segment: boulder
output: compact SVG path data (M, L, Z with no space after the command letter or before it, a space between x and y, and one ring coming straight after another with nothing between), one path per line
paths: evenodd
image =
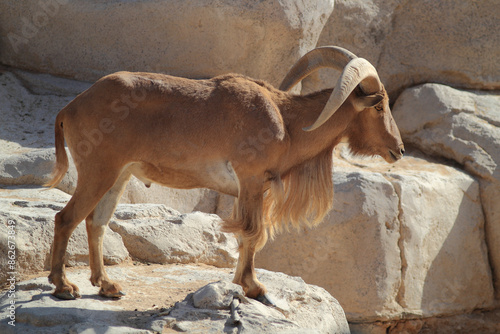
M500 200L500 127L500 96L497 91L491 93L472 91L464 91L437 84L426 84L406 90L395 103L393 114L405 142L410 143L428 154L452 160L462 166L465 170L479 179L481 188L481 200L486 220L486 237L490 259L494 274L497 297L500 297L500 208L498 204Z
M302 279L258 269L257 275L279 302L281 308L268 307L256 301L244 297L240 286L230 283L232 276L229 270L205 266L179 265L117 266L109 268L110 277L121 282L127 292L127 296L115 301L98 296L96 287L92 287L88 279L88 270L78 269L68 271L68 278L79 286L83 297L76 300L62 302L50 295L52 288L44 276L17 283L15 295L15 327L10 326L5 320L0 323L0 331L7 334L20 332L33 333L61 332L72 333L95 332L130 333L151 333L177 331L196 333L244 332L251 333L349 333L349 328L340 304L324 289L304 283ZM8 319L10 300L7 293L0 297L0 317ZM240 304L233 306L233 314L237 314L237 322L231 317L230 303L236 298ZM226 301L216 307L211 303L215 300ZM213 296L206 300L207 293Z
M479 184L468 175L456 170L436 166L436 172L426 172L408 173L402 172L388 174L400 200L399 220L401 225L399 245L402 263L401 274L402 279L396 299L403 308L406 317L428 317L470 312L476 309L494 306L494 289L485 240L484 219L480 197Z
M273 242L269 242L256 257L256 266L302 277L306 282L321 286L337 297L344 308L349 321L356 322L396 319L404 315L410 318L464 312L493 305L493 291L489 264L484 238L484 220L477 181L457 169L434 163L415 157L406 157L400 162L389 165L377 159L373 162L345 156L351 163L335 158L333 178L335 194L333 210L316 229L280 234Z
M318 45L337 45L347 48L359 56L367 59L374 64L391 97L395 99L404 88L420 83L433 82L474 89L500 89L500 69L498 65L500 58L500 36L496 32L499 26L497 14L497 0L476 1L472 0L431 2L427 0L406 1L402 0L347 0L336 2L334 11L319 38ZM320 85L332 87L335 82L324 73Z
M55 150L52 148L38 149L34 148L26 152L18 154L0 154L0 184L12 186L29 185L33 185L42 186L51 179L51 175L55 160ZM77 173L73 163L71 163L70 168L65 176L57 188L69 194L73 193L76 187ZM72 161L69 151L67 151L68 155Z
M176 323L174 329L190 332L195 332L203 328L216 332L220 331L225 326L237 326L238 332L261 333L350 333L349 328L340 304L323 289L316 286L308 285L299 277L291 277L281 273L276 273L263 270L257 270L259 280L268 287L269 291L276 299L277 307L267 307L257 301L243 297L241 287L231 283L221 281L210 284L200 289L180 303L176 304L168 316ZM237 313L236 317L231 317L227 314L231 307L231 303L235 298L239 300L233 314Z
M291 64L307 51L315 47L323 27L333 9L333 0L306 2L298 0L257 2L246 0L230 1L216 0L208 2L196 0L146 1L116 1L108 3L85 3L63 0L36 1L32 0L21 3L1 3L0 8L0 18L2 35L0 41L0 62L11 66L92 81L106 74L121 70L162 72L174 75L197 78L232 72L240 73L267 80L277 86Z
M3 223L0 226L0 262L2 268L7 268L11 254L15 263L15 270L20 276L50 269L50 253L54 232L54 215L63 208L70 196L57 189L45 190L35 187L26 188L11 187L4 189L0 189L0 218ZM73 233L70 239L65 260L67 266L88 265L88 244L85 224L80 224ZM119 264L129 258L129 254L123 243L121 236L108 228L105 235L103 252L105 264ZM3 283L8 274L4 269L0 274L0 278ZM15 253L11 253L11 246L15 246Z
M110 228L121 236L131 256L135 259L142 261L162 264L167 263L203 263L221 267L234 267L237 261L237 242L232 234L223 233L219 229L221 220L218 216L195 212L183 214L162 205L149 204L133 205L120 204L117 209L114 217L110 223Z

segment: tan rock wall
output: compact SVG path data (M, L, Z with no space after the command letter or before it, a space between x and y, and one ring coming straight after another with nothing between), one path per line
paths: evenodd
M498 1L494 0L477 1L473 0L454 1L450 0L433 1L426 0L345 0L336 2L334 11L323 31L319 40L318 45L337 45L342 46L367 59L375 65L392 98L396 98L404 88L425 82L436 82L458 87L481 89L500 89L500 42L498 12ZM323 86L331 86L335 82L325 74L321 80Z
M200 1L195 0L143 1L99 1L93 2L58 0L39 1L30 0L21 2L6 1L0 4L0 17L2 36L0 40L0 62L13 66L76 78L82 80L93 81L106 74L120 70L161 72L192 78L209 77L226 72L236 72L267 80L277 85L292 63L307 51L315 47L320 33L333 8L333 1L280 1L222 0Z

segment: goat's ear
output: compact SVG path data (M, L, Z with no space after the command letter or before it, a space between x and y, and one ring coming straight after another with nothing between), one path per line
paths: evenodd
M361 111L367 108L373 107L379 103L383 100L383 96L378 94L374 94L376 95L359 96L355 99L354 103L354 107L359 111Z

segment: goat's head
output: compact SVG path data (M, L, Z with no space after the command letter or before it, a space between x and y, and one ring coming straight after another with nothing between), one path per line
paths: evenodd
M345 136L348 140L351 149L355 154L370 155L378 154L388 162L393 162L402 158L404 151L404 146L400 136L399 130L391 114L388 96L375 68L365 59L356 57L353 53L339 47L321 47L313 50L302 57L290 70L280 86L280 90L289 90L300 81L318 69L326 67L343 70L332 93L322 112L312 125L303 130L308 131L313 131L328 121L344 103L351 103L351 109L355 114L352 121L346 130Z

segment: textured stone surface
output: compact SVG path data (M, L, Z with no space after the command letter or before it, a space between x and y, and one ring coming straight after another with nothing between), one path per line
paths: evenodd
M217 310L222 309L229 309L231 304L236 296L237 297L239 295L244 296L244 292L242 287L236 284L230 282L224 281L220 281L211 283L200 289L193 294L192 299L194 307L199 308L213 309Z
M441 167L441 172L422 172L389 174L400 200L399 218L401 226L401 237L399 241L402 261L402 283L396 299L404 309L405 314L426 317L459 313L492 306L494 293L486 245L484 241L484 221L479 192L479 184L466 174Z
M52 147L45 149L32 149L24 153L18 154L4 154L0 156L0 184L13 186L18 185L36 185L41 186L50 180L50 178L55 159L55 151ZM68 193L73 193L76 186L77 172L72 163L68 172L57 188Z
M7 268L10 240L15 244L16 271L21 275L30 274L49 269L50 265L50 251L53 240L55 214L63 208L70 196L56 189L46 191L41 188L32 187L28 189L15 187L0 190L0 262L2 268ZM71 236L65 260L66 264L72 266L88 264L88 245L86 229L84 223L78 226ZM120 263L127 259L129 255L120 236L108 228L104 238L104 247L103 251L105 264L115 264ZM6 270L2 270L0 274L1 281L5 283ZM14 239L9 239L9 235L14 235Z
M233 267L237 260L237 243L232 234L220 232L220 218L215 215L210 215L199 212L183 214L162 205L149 204L133 205L122 204L118 206L115 215L110 224L111 229L121 235L128 250L133 258L143 261L155 263L203 263L221 267Z
M454 86L478 89L500 89L500 35L496 33L500 26L498 18L498 2L494 0L478 1L474 0L454 1L406 0L347 0L336 2L334 11L321 34L318 45L337 45L347 48L359 56L366 58L375 65L391 97L395 98L404 88L417 84L428 82L437 82ZM332 87L335 82L323 75L323 85Z
M335 159L333 177L335 190L334 207L323 223L314 229L280 235L257 255L256 266L300 276L308 283L323 286L340 301L350 322L396 318L403 314L412 317L428 316L451 313L493 305L493 293L490 269L484 239L484 221L480 200L478 183L469 176L455 169L416 158L408 157L393 165L349 158L353 165Z
M63 0L42 2L31 0L22 2L3 2L0 6L1 37L0 42L0 62L13 66L93 81L108 73L123 70L163 72L188 77L210 77L221 73L236 72L267 80L276 85L288 70L288 66L306 52L316 46L319 35L333 8L333 0L312 1L299 0L285 1L214 0L208 1L191 0L149 1L79 2Z
M486 220L486 237L490 259L493 269L497 297L500 296L500 205L500 137L500 94L496 92L489 93L459 90L437 84L425 84L405 91L394 105L394 116L405 142L410 143L428 154L441 157L455 161L462 166L465 170L479 179L481 188L481 200Z
M269 242L256 257L256 266L303 277L305 281L322 286L335 295L342 304L349 320L364 319L366 320L393 316L403 311L395 300L400 284L401 255L397 245L399 237L398 206L398 198L393 186L381 174L360 172L334 174L335 204L334 208L327 218L316 229L280 234L273 242Z
M83 298L71 301L59 301L49 294L53 287L47 283L46 276L18 283L16 290L16 327L9 326L5 321L0 321L0 332L5 333L95 333L146 333L178 331L185 331L193 333L218 333L222 332L237 333L350 333L344 313L338 302L324 289L306 284L299 278L261 270L256 271L259 279L268 286L270 291L281 303L282 309L267 307L257 301L241 297L241 302L236 310L240 318L238 323L231 322L229 305L224 305L217 309L208 305L196 304L193 299L208 289L214 292L218 300L232 300L235 294L241 293L241 287L231 283L232 275L228 270L206 266L172 265L162 266L122 266L109 268L110 278L121 281L128 295L119 300L111 300L97 296L97 288L93 287L87 279L89 270L69 270L68 277L71 281L79 285ZM5 293L0 298L0 318L5 319L9 313L10 299Z
M489 333L494 334L500 332L500 309L488 311L481 310L470 313L447 316L388 322L377 322L369 324L350 324L351 334L389 334L412 333L435 333L444 334L473 333L482 334Z
M41 185L48 181L55 158L54 153L54 121L59 110L70 101L78 93L87 88L87 84L75 81L52 77L45 75L35 75L27 72L15 70L9 71L0 68L0 125L0 184L7 185ZM69 172L58 187L68 193L73 191L76 184L76 169L72 166Z
M489 181L500 180L500 128L500 95L497 91L492 93L459 90L439 84L426 84L406 90L396 102L393 112L394 117L402 134L408 142L429 154L440 156L454 160L462 165L472 174Z

